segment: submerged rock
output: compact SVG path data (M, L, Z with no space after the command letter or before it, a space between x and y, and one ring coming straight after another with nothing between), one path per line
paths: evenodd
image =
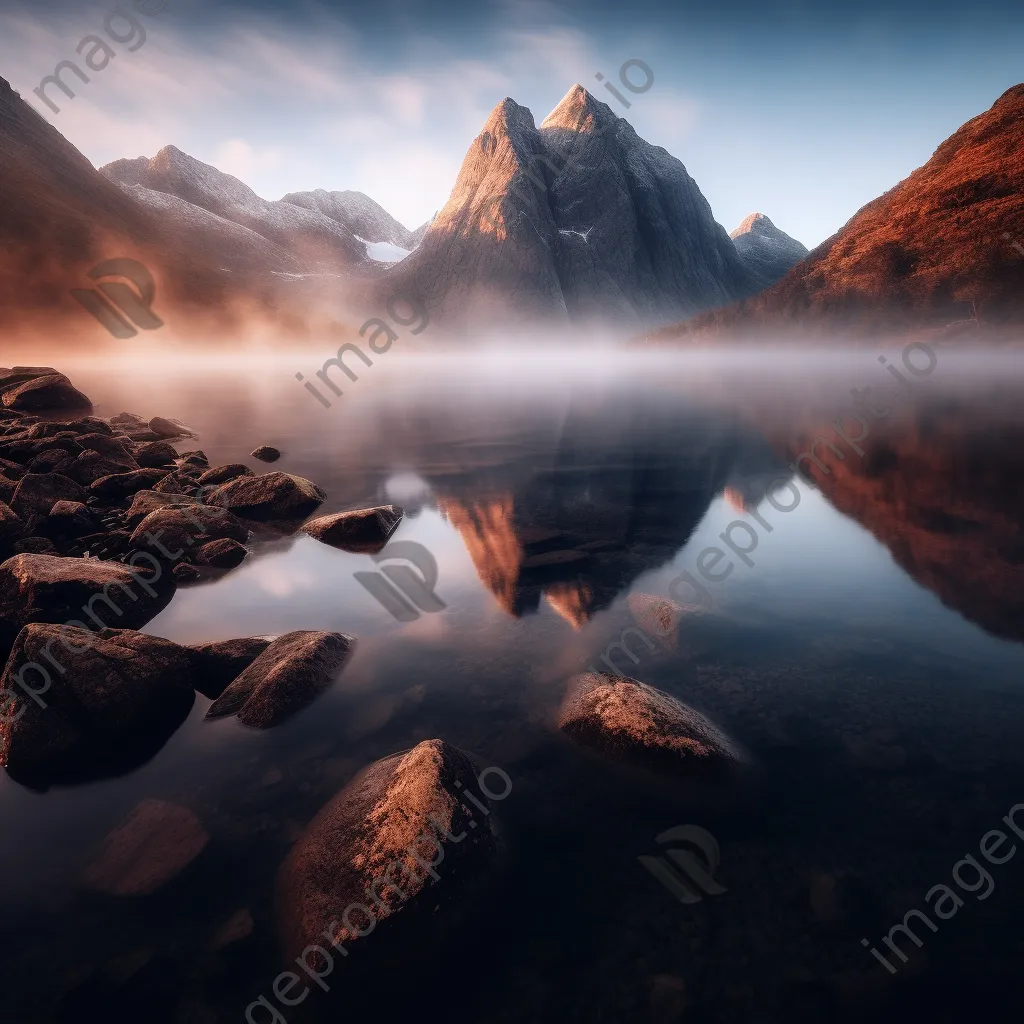
M267 638L249 637L192 645L186 648L193 665L196 690L213 700L220 696L231 681L252 664L255 659L266 650L271 641Z
M325 500L326 494L320 487L305 478L280 472L274 472L265 474L239 477L219 487L206 498L207 503L227 508L244 518L268 521L285 521L301 519L313 512Z
M276 638L227 688L208 710L206 718L215 718L235 714L242 723L257 728L270 728L310 704L331 686L338 672L347 660L355 644L354 638L339 633L318 631L295 631Z
M0 651L7 650L22 627L30 623L94 622L94 616L104 625L114 624L131 629L141 628L170 602L175 587L166 573L159 579L150 575L144 563L133 570L121 564L94 559L58 557L46 554L18 554L0 564Z
M123 823L108 834L95 858L84 873L83 880L89 888L111 895L122 896L146 895L158 890L178 875L199 856L209 841L208 833L191 810L152 797L138 804Z
M177 644L131 630L113 629L95 633L74 626L32 623L19 633L0 682L7 691L18 695L17 711L0 726L0 759L14 778L43 783L84 779L125 770L150 758L187 717L194 701L191 664L187 652ZM48 556L18 556L40 559Z
M658 769L687 773L697 770L728 773L745 763L745 757L738 746L699 712L669 695L634 679L603 673L589 672L572 677L559 717L559 728L578 742L612 756Z
M56 372L36 377L4 389L2 397L3 405L16 411L35 412L45 412L63 409L92 409L92 403L88 397L76 389L65 375Z
M329 951L331 940L351 945L386 921L390 930L402 920L436 939L437 919L433 912L438 900L458 901L465 896L467 880L487 865L498 848L487 812L462 804L456 794L461 790L471 792L486 810L491 803L477 786L478 767L468 754L440 739L431 739L365 767L318 813L295 844L278 873L277 894L283 948L290 961L312 945ZM444 885L434 893L431 878L444 878Z
M345 550L366 553L376 553L383 549L403 518L403 508L393 505L356 510L318 517L303 525L303 531L319 541Z
M281 457L281 451L274 447L265 445L257 448L251 453L252 457L264 462L270 463L275 462Z

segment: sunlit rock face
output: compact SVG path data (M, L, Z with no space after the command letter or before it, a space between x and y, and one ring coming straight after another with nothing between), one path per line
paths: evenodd
M1019 324L1024 316L1021 247L1024 182L1024 84L1017 84L938 146L931 158L908 177L856 212L840 230L819 245L785 276L754 299L674 327L666 336L724 330L733 333L786 330L790 336L803 325L818 337L838 328L858 331L946 324L972 316L972 302L982 325Z
M386 278L391 293L410 295L427 304L435 320L459 324L479 323L490 312L517 321L543 315L567 321L603 318L635 324L695 313L749 294L757 286L681 161L640 139L627 122L577 84L537 129L531 111L508 98L496 107L468 151L449 200L430 225L418 250Z

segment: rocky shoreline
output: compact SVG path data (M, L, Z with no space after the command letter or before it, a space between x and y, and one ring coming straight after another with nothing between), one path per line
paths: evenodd
M280 472L257 474L242 464L212 466L202 450L177 450L194 441L195 433L179 421L124 412L105 420L94 415L91 401L54 367L0 368L0 661L6 662L0 682L0 761L12 777L35 788L122 773L152 757L189 714L197 691L215 702L207 717L233 715L254 728L270 728L317 698L330 686L354 646L354 638L338 633L299 630L276 638L247 637L187 647L138 632L171 601L178 586L217 577L238 567L250 553L250 539L295 533L325 500L325 492L306 478ZM305 523L309 535L338 547L373 545L375 527L382 547L403 513L392 507L339 514L361 525L359 535L348 539L337 527L338 514ZM253 455L263 461L281 454L263 445Z

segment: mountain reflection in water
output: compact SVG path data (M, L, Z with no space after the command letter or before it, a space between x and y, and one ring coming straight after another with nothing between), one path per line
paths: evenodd
M1024 387L1003 372L968 374L944 353L934 379L873 424L862 454L818 448L828 473L812 465L806 481L789 468L877 369L870 351L826 372L648 364L637 355L625 371L530 361L508 370L455 363L384 372L327 412L307 400L285 366L60 366L110 416L123 410L174 416L194 427L212 465L244 461L258 444L273 444L285 454L273 469L309 477L327 492L322 512L394 501L407 515L394 537L423 543L437 559L444 610L398 624L351 577L375 564L299 535L257 545L243 566L214 583L180 589L146 631L181 642L337 628L360 642L334 687L313 706L263 734L203 718L206 700L148 764L124 777L31 795L6 777L0 782L2 931L8 953L1 971L13 1020L237 1021L282 968L275 909L275 872L312 816L365 764L437 736L499 766L515 783L497 812L503 854L467 918L336 966L336 987L287 1012L287 1021L334 1022L343 1012L390 1021L445 1000L445 1015L481 1022L902 1019L911 1008L934 1021L958 1019L984 1003L1020 1013L1018 921L1024 911L1024 864L996 867L996 898L964 907L891 979L860 944L881 936L1024 796ZM709 593L710 611L682 609L674 635L617 657L624 672L685 700L751 752L752 776L737 791L683 784L578 748L554 727L568 679L594 661L627 627L642 623L645 595L663 596L684 570ZM211 836L195 863L154 896L119 901L88 892L81 879L98 843L144 798L189 807ZM724 894L681 906L636 861L656 851L654 836L687 821L711 831L720 845ZM699 575L700 556L738 519L758 538L746 562L715 583ZM768 487L791 480L801 501L783 513L763 499ZM244 937L218 949L214 938L244 911L253 921Z

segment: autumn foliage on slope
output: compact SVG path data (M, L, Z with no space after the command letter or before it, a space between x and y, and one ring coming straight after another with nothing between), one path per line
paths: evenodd
M1024 248L1024 83L1007 90L989 110L969 121L935 151L932 159L891 190L861 209L841 230L810 253L778 283L754 297L664 330L664 336L800 326L903 327L935 325L972 316L976 309L981 323L1000 324L1024 322L1024 254L1013 242Z

